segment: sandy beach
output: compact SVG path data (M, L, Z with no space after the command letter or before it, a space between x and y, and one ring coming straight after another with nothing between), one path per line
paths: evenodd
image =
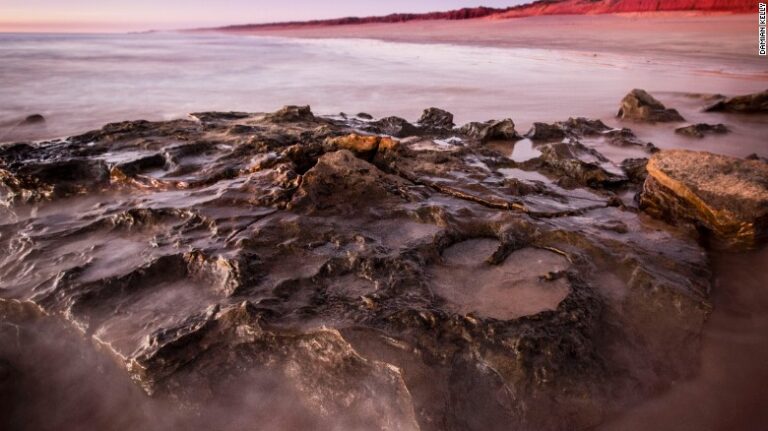
M269 36L309 38L362 38L398 42L421 43L438 43L513 48L536 48L646 55L655 57L667 55L712 58L727 58L759 65L754 41L757 27L753 16L745 14L708 14L684 12L634 14L545 16L507 19L478 19L458 21L420 21L392 24L372 24L305 27L264 28L233 33ZM762 61L763 73L767 69Z

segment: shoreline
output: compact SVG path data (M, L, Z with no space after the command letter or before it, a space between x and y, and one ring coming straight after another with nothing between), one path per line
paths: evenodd
M752 15L721 13L678 13L658 12L653 14L640 13L590 15L554 15L501 19L485 18L455 21L440 20L397 23L381 23L296 27L291 26L238 30L217 29L187 30L182 32L239 35L254 35L312 39L371 39L392 42L423 43L446 43L455 45L515 48L565 49L586 52L611 52L628 53L628 47L636 54L674 54L707 58L724 55L728 57L744 59L750 57L759 60L751 47L756 29ZM648 44L643 44L646 34L655 34ZM690 45L693 39L699 42L699 48ZM659 41L668 43L660 48ZM604 38L608 34L612 35L611 40Z

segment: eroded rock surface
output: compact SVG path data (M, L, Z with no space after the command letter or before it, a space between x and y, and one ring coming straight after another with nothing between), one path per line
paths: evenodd
M644 90L638 89L634 89L624 97L617 115L619 118L637 121L656 122L673 122L684 121L684 118L674 109L668 109L660 102Z
M452 128L443 114L427 127L392 117L380 120L315 116L307 107L289 107L272 114L199 112L184 121L116 123L72 138L39 143L6 144L0 147L0 300L31 304L114 360L150 396L203 417L206 407L227 400L243 411L226 410L229 418L245 412L244 421L213 425L217 429L241 429L252 418L297 415L295 429L547 430L588 429L612 413L694 372L698 335L709 312L708 257L686 226L674 227L626 207L620 196L639 192L645 159L615 164L590 145L613 130L590 120L570 120L557 126L568 139L556 142L494 139L516 135L513 123L484 123L494 130L473 134ZM290 407L260 401L249 390L279 394ZM15 364L0 362L4 375L12 375Z
M465 125L458 131L467 136L485 142L496 140L516 140L522 138L516 131L514 122L510 119L504 120L492 120L485 122L473 122Z
M707 229L723 244L737 246L752 246L765 237L768 226L768 165L758 160L747 160L708 153L679 150L666 150L653 156L647 166L648 174L641 197L641 203L645 210L655 215L669 219L693 222Z
M418 124L424 127L436 129L452 129L455 125L453 121L454 117L451 113L441 109L432 107L425 110L418 122Z
M768 112L768 90L762 92L753 94L725 98L711 105L704 110L708 111L720 111L751 114Z
M702 138L708 135L720 135L728 133L729 129L723 124L713 124L700 123L675 129L675 133L695 138Z

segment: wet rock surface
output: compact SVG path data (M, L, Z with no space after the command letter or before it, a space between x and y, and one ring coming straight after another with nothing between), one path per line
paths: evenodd
M669 109L644 90L638 89L634 89L623 99L617 116L622 119L649 122L675 122L684 121L684 118L674 109Z
M432 107L425 110L418 122L418 124L424 127L439 129L444 128L450 129L454 127L453 116L451 113L441 109Z
M729 129L723 124L712 124L701 123L679 128L674 131L678 134L695 138L702 138L708 135L720 135L729 133Z
M714 103L704 110L714 112L722 111L727 112L753 114L768 113L768 90L762 92L753 94L737 96L729 98L725 98Z
M758 160L747 160L701 152L678 150L666 150L653 156L647 166L648 174L641 197L641 205L650 213L673 220L694 222L712 233L717 241L727 246L742 247L754 246L766 237L768 226L768 165Z
M473 122L463 126L460 130L461 133L472 138L480 140L482 143L495 140L516 140L521 138L515 129L515 124L510 118L503 120L492 120L485 122Z
M50 325L70 331L97 358L108 358L149 397L203 418L211 405L233 402L225 417L244 420L211 424L217 429L253 429L261 418L292 420L282 429L560 430L589 429L611 414L695 372L699 332L710 310L708 256L687 226L672 226L626 206L620 196L639 193L646 162L643 158L615 164L590 144L634 137L585 119L557 123L565 139L550 143L518 138L511 121L486 134L454 128L448 116L434 110L417 125L393 117L377 120L315 116L307 107L288 107L273 114L198 112L185 121L116 123L79 136L49 142L6 144L0 147L0 306L39 311ZM0 348L0 378L10 379L21 366L14 352ZM3 324L22 325L19 311L0 314ZM255 390L289 402L279 405L251 395ZM16 400L17 385L2 399Z

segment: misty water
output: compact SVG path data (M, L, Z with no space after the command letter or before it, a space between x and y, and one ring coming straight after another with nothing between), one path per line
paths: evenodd
M736 95L764 90L768 85L765 68L712 59L651 58L621 54L383 42L370 40L307 40L261 37L157 33L125 35L0 34L0 142L56 138L86 131L110 122L138 119L165 120L184 117L191 112L220 110L259 112L272 111L286 104L311 105L314 112L324 115L365 112L377 117L396 115L415 121L425 107L437 106L455 113L457 123L510 117L523 132L535 121L557 121L576 116L602 119L610 125L630 127L660 148L692 148L743 157L753 153L768 157L768 118L702 113L703 100L687 93ZM670 391L611 421L609 429L647 429L648 424L684 425L697 429L727 429L737 423L745 429L765 418L766 391L754 383L763 375L768 353L764 347L766 306L767 277L752 270L767 262L765 250L744 255L714 254L715 311L705 331L701 374L691 381L677 383ZM120 370L93 353L81 353L66 336L43 336L30 345L23 360L44 359L30 374L32 381L42 384L53 373L52 391L31 391L29 404L39 420L28 429L62 426L77 430L82 421L103 425L103 429L129 429L154 420L166 406L159 404L143 405L145 398ZM692 122L726 123L733 133L696 140L675 135L673 125L620 124L614 117L619 101L631 88L644 88ZM233 400L245 406L269 400L278 410L287 408L280 397L259 393L256 400ZM102 379L78 366L52 367L53 358L63 357L69 363L81 361L103 374ZM194 426L180 413L159 426L173 429ZM30 114L43 114L46 125L21 127L17 124ZM93 406L93 412L75 416L76 406L61 401L68 399ZM93 396L103 389L103 382L112 383L113 397ZM559 301L561 294L555 290L552 300L534 307L537 311ZM298 420L284 429L301 429L311 425ZM616 161L633 155L620 152L607 155ZM230 412L225 407L214 405L211 412ZM116 424L110 412L123 409ZM243 420L222 414L219 420ZM508 275L489 274L489 280ZM741 407L745 418L733 413ZM514 315L519 310L500 310ZM229 429L219 423L205 424ZM292 414L280 410L281 418ZM81 384L85 390L71 390Z
M377 117L395 114L414 121L425 107L437 106L455 113L457 123L511 117L524 132L533 121L558 121L574 116L600 118L611 123L620 100L631 88L643 88L687 114L688 120L733 123L734 132L727 143L688 140L674 135L671 127L640 128L639 134L662 147L701 148L741 156L763 150L768 120L742 119L698 112L703 102L683 93L715 93L733 95L764 90L768 81L766 69L756 62L739 62L729 58L698 58L658 57L600 52L463 46L440 44L395 43L360 39L305 40L273 37L156 33L119 35L0 34L0 141L62 137L96 128L108 122L139 119L160 120L184 117L187 113L212 110L266 112L288 104L311 105L315 113L327 114L367 112ZM42 114L47 120L45 127L14 127L29 114Z

